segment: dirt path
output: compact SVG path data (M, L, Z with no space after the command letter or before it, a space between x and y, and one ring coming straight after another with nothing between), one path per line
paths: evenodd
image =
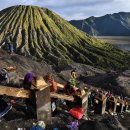
M124 115L124 119L123 117L120 122L121 122L121 124L129 130L130 130L130 114L125 116Z

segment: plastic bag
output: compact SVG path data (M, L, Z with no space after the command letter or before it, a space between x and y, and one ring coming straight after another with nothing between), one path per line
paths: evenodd
M77 108L73 108L69 111L71 115L77 119L81 119L83 117L84 113L82 108L80 107L75 107Z

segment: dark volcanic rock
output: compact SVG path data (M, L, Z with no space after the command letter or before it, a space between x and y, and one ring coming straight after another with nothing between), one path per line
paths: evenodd
M55 73L51 67L51 66L44 62L38 62L35 60L31 60L33 59L22 56L16 54L12 55L7 54L6 52L0 49L0 68L5 68L3 67L11 66L15 65L17 67L17 71L21 77L22 76L24 75L28 72L31 71L37 74L44 75L48 73L49 72L51 72L55 74Z
M105 117L101 116L98 116L96 120L94 121L86 121L80 125L79 130L87 130L85 129L94 130L128 130L126 127L125 125L125 127L121 124L119 120L121 120L117 117L109 116L103 116Z

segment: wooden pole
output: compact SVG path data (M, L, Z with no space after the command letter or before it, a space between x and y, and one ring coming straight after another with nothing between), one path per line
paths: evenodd
M3 95L15 97L27 98L31 98L31 92L32 91L28 90L17 88L5 86L0 85L0 95Z
M123 100L119 99L117 100L117 104L116 108L117 107L116 111L118 114L118 112L122 113L123 112L124 102Z
M87 117L87 113L88 103L88 99L89 93L88 92L86 93L82 96L82 106L84 113L85 117Z
M106 106L107 97L105 95L102 101L102 105L101 114L105 114Z
M116 105L118 100L115 98L114 99L114 108L113 112L116 113L117 105Z
M73 102L74 100L73 96L71 96L64 94L53 93L51 92L50 94L51 98L58 98L64 100L70 101Z
M36 104L37 118L39 120L49 120L51 117L51 107L50 92L50 86L48 86L46 87L40 91L36 91Z
M114 105L112 111L114 114L116 112L117 106L117 98L113 97L111 97L107 99L108 101L113 103Z
M98 100L98 104L97 106L95 102L95 105L99 108L95 108L98 110L96 110L98 115L99 114L105 114L106 106L107 97L105 95L101 94L97 94L95 97L95 100Z

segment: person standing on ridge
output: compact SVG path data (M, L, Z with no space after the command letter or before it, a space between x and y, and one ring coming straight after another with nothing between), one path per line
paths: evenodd
M5 34L4 42L1 44L0 49L4 44L9 54L13 54L14 50L13 45L12 33L9 29Z

